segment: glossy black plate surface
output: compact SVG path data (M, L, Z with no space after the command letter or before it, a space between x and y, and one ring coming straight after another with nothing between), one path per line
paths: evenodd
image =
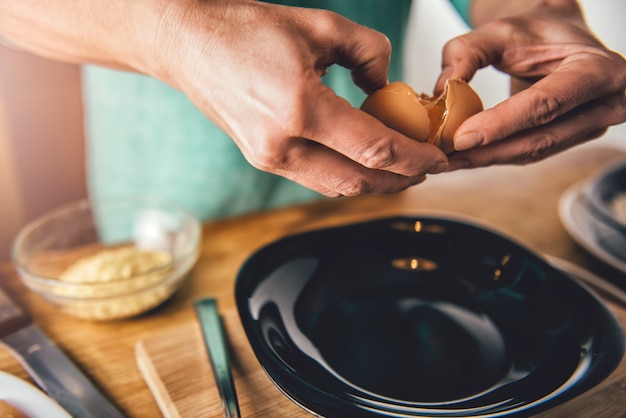
M237 278L236 297L240 317L253 350L263 368L279 389L295 402L316 415L330 417L421 417L531 415L578 395L605 379L617 366L624 352L624 337L618 322L593 293L519 244L488 229L457 220L428 217L387 218L287 237L259 250L244 264Z

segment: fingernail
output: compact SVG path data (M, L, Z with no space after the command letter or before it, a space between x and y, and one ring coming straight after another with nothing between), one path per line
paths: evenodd
M479 132L472 132L470 133L464 134L457 138L454 142L454 146L456 151L462 151L470 149L475 147L483 143L484 139L483 135Z
M448 161L439 161L433 166L429 172L429 174L436 174L444 172L448 170Z

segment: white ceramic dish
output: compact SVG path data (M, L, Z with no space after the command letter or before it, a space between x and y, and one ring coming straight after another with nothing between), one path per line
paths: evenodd
M564 228L578 244L594 256L620 271L626 273L626 246L622 244L626 243L626 236L604 223L591 213L586 201L585 182L572 185L561 197L559 203L559 215Z
M586 191L586 197L588 205L591 210L596 216L607 224L618 230L623 234L626 234L626 161L622 161L605 169L590 179Z
M27 416L31 418L71 418L71 416L60 406L43 392L31 384L11 374L0 371L0 399L11 404L20 410Z

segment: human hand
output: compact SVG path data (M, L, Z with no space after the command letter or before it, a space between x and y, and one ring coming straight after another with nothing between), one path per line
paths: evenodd
M455 133L455 147L458 152L450 156L450 170L508 163L525 164L539 160L573 146L602 135L608 127L626 121L626 62L622 56L607 49L589 30L575 2L560 2L559 7L541 6L486 22L467 34L452 40L444 47L442 64L443 70L435 88L440 91L446 78L471 79L478 69L490 65L512 76L512 95L509 99L466 120Z
M164 28L156 42L163 47L156 53L158 60L145 71L167 82L182 91L212 120L233 138L249 162L259 169L286 177L328 196L396 192L424 180L426 174L444 171L447 167L447 157L435 146L416 142L388 128L371 116L355 108L324 85L321 79L328 66L338 64L351 70L354 82L368 93L385 85L391 51L388 40L381 34L327 11L280 6L254 1L232 2L193 2L193 7L184 14L168 11L162 20Z

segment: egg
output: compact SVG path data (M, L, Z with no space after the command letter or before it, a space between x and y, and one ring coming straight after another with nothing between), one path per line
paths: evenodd
M416 93L411 86L403 82L395 81L374 92L367 97L361 106L362 110L375 117L389 127L411 138L421 142L426 142L436 145L446 153L454 152L454 147L452 139L455 131L467 118L483 110L483 104L479 96L468 83L460 79L450 79L446 81L443 93L438 96Z

